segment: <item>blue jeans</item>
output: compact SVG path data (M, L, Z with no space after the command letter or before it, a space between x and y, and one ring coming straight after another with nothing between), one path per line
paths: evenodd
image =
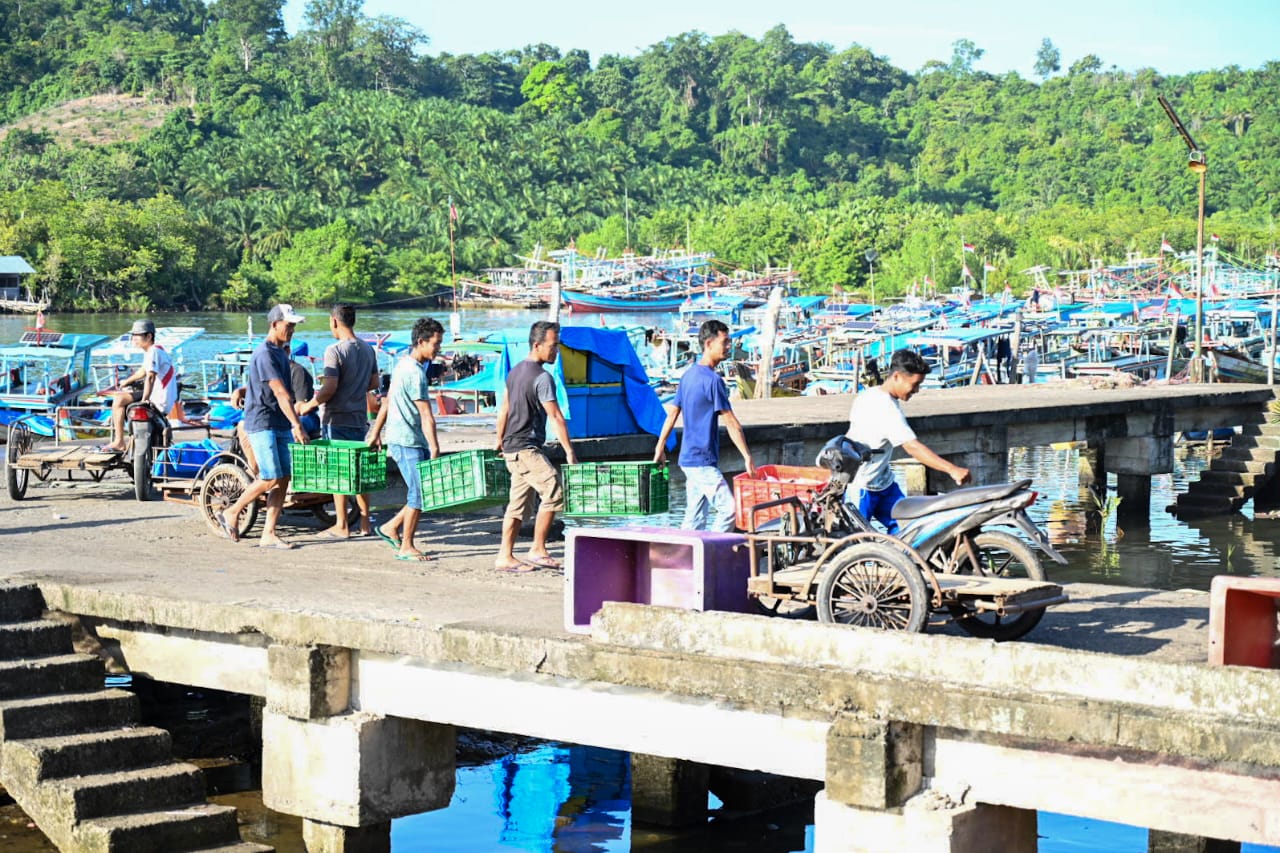
M292 430L268 430L246 433L258 467L258 475L261 480L275 480L291 476L291 457L288 447L292 440Z
M890 515L895 504L905 497L896 481L883 490L875 491L859 489L857 493L857 506L862 515L869 520L873 518L881 523L890 535L896 535L899 528L898 522Z
M418 468L418 464L429 459L429 451L425 448L392 444L387 444L387 450L396 463L407 489L406 506L412 509L422 510L422 499L421 480Z
M683 529L729 532L733 530L735 518L735 508L733 496L723 475L717 468L709 466L681 468L686 480L686 508ZM714 515L708 528L708 510L714 510Z

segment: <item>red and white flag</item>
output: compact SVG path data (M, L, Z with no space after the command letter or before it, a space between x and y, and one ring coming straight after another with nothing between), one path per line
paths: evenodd
M1210 280L1206 289L1205 294L1208 298L1215 299L1221 298L1221 293L1217 286L1215 281Z
M983 267L984 271L989 272L996 270L996 266L989 263L984 263Z
M968 267L966 262L962 267L962 276L965 278L973 278L972 273Z
M1174 249L1167 239L1162 239L1160 249L1161 253L1167 252L1171 253L1175 251Z
M449 216L451 221L457 222L459 218L458 212L456 207L450 198L449 205Z
M975 244L964 242L962 242L962 251L971 253L976 251L976 247Z
M925 275L923 279L924 284L928 287L933 286L934 283L930 276Z
M1215 234L1211 234L1210 237L1211 241L1216 242L1218 242L1220 239L1219 235Z
M1174 298L1181 299L1186 298L1175 282L1170 281L1167 290L1168 295Z

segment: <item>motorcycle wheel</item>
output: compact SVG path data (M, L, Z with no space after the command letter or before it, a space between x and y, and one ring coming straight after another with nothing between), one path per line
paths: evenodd
M822 622L892 630L923 632L928 616L930 599L921 572L904 555L885 545L874 543L861 543L852 545L840 552L823 572L817 595L818 619Z
M150 501L152 496L151 469L153 452L152 443L152 430L148 427L135 433L133 443L132 473L135 495L137 501Z
M966 565L957 573L983 576L1046 581L1046 574L1034 550L1017 537L999 531L985 531L974 536L974 544L978 554L979 566ZM1037 626L1044 614L1044 608L1037 609L1003 617L991 612L980 611L968 604L949 605L949 612L959 627L972 636L999 641L1007 641L1020 638Z

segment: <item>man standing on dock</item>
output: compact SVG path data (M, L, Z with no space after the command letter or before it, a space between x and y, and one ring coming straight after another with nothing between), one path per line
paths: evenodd
M565 419L557 401L554 379L543 367L556 361L559 348L559 323L540 320L532 325L529 336L530 352L528 357L513 368L506 379L506 390L497 415L498 446L511 477L510 499L503 521L501 549L493 567L499 571L519 573L562 566L547 553L546 541L556 512L564 508L563 490L558 469L548 458L544 446L548 419L565 453L568 464L575 464L576 460ZM540 498L530 550L522 560L514 557L514 548L524 516L532 504L535 491Z
M357 337L353 330L356 320L355 308L349 304L339 304L332 308L329 319L331 335L338 341L326 348L323 360L323 381L313 399L298 408L301 415L319 407L322 437L327 440L364 442L368 431L368 393L377 388L379 379L377 357L371 345ZM347 495L337 494L334 498L336 523L320 535L328 538L345 539L351 536L347 519ZM355 499L360 509L360 536L371 535L370 508L368 495L356 495Z
M226 535L235 542L239 540L239 516L249 504L263 494L267 495L266 513L260 547L292 549L293 545L279 538L276 528L291 477L290 439L302 444L307 443L307 435L295 410L291 397L290 345L296 325L304 320L289 304L281 303L272 308L268 314L269 329L266 338L253 352L247 372L243 426L258 469L258 479L244 491L239 500L218 517Z
M928 363L915 351L901 348L892 355L887 379L880 386L863 390L856 395L850 410L850 426L846 437L871 447L872 457L859 468L846 500L857 505L864 518L878 520L891 536L897 534L898 524L891 514L893 507L904 495L894 479L890 462L894 447L901 447L916 460L927 467L948 474L959 486L971 479L969 470L953 464L939 456L918 439L906 420L900 404L914 396L930 369Z
M684 421L679 463L686 480L687 501L683 529L732 531L735 519L734 498L719 468L719 420L723 416L729 436L743 457L748 475L754 475L755 468L741 425L732 410L724 381L717 371L718 366L728 357L730 345L728 326L717 320L708 320L701 325L698 338L702 351L701 359L686 371L680 381L675 399L659 436L653 462L664 462L667 440L682 413ZM708 510L715 512L708 528Z
M389 391L368 434L368 444L376 446L383 442L382 426L386 425L385 443L389 454L395 461L406 486L406 504L391 520L374 528L374 534L396 550L396 560L425 562L431 558L415 547L415 535L422 508L422 493L419 463L441 455L430 398L427 368L439 352L443 336L443 326L434 318L422 318L415 322L411 334L412 349L393 368Z

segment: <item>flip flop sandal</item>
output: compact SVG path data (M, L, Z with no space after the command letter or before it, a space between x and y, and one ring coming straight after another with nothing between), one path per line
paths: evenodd
M527 557L519 558L521 563L540 569L547 569L558 570L564 568L561 564L553 558L549 556L545 557Z
M398 552L400 548L400 543L387 534L379 527L375 527L373 532L379 539Z
M537 571L539 567L522 562L517 562L516 564L505 566L494 565L494 569L500 572L517 574L530 573Z
M223 531L225 536L233 542L239 542L239 533L235 526L230 525L222 514L218 512L217 519L219 524Z
M401 554L397 553L394 558L399 561L427 562L433 559L429 554Z

